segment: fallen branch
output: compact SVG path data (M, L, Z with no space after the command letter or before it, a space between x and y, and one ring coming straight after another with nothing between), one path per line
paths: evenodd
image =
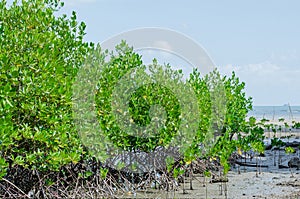
M4 178L1 179L8 183L14 187L19 191L25 196L28 198L31 198L26 194L19 188L8 180Z
M256 164L246 163L235 161L235 163L241 166L253 167L257 167L257 165ZM260 167L268 168L268 165L261 165Z
M228 182L228 178L221 177L221 178L210 179L212 180L209 182L214 183L218 183L223 182L221 183Z

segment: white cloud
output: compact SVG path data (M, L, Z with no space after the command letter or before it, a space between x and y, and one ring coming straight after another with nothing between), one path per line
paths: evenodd
M271 54L269 59L270 61L271 62L286 68L286 70L288 70L292 68L295 69L299 68L300 58L300 52L295 50L291 50L288 52L280 53L276 53L274 52Z
M235 71L240 80L246 83L246 91L247 95L252 96L254 100L254 104L259 105L281 105L287 103L296 104L300 104L300 67L288 67L284 65L273 64L269 60L261 63L249 64L241 66L236 66L232 64L228 64L223 67L219 67L220 72L225 75L230 75L232 71Z
M160 41L156 41L153 43L153 47L154 47L165 50L166 51L172 51L173 49L171 45L166 41L158 40Z
M266 62L251 64L249 64L241 66L230 64L225 65L224 67L220 67L219 69L222 73L226 74L230 74L233 70L234 71L237 73L254 74L258 75L271 74L277 71L280 71L280 67L267 61Z
M292 51L284 53L285 54L281 54L273 52L271 54L270 59L272 62L277 61L284 61L299 60L299 55L300 55L296 50L292 50Z

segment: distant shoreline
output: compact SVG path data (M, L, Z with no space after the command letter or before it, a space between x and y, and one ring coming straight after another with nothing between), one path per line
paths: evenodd
M279 122L279 119L283 118L284 120L284 122L290 123L291 125L292 121L299 122L300 120L300 106L290 106L287 104L288 105L274 106L253 106L253 108L250 112L249 110L248 117L254 116L257 120L266 119L268 119L271 123L275 123Z

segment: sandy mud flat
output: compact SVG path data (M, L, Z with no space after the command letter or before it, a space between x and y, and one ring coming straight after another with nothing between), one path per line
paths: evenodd
M265 157L261 157L261 164L267 166L261 168L261 173L256 176L256 167L251 167L237 166L232 168L227 175L228 179L228 183L210 183L208 178L205 180L201 175L195 175L193 179L193 190L189 189L190 185L187 177L185 185L186 190L186 194L183 194L183 183L179 186L177 191L171 191L169 192L152 189L145 191L138 191L134 193L129 192L127 195L123 195L122 198L174 198L178 199L199 198L199 199L206 198L213 198L217 199L221 198L236 199L262 198L273 199L300 199L300 171L295 168L292 169L293 177L291 176L291 172L289 168L279 169L278 166L278 150L275 159L276 166L274 166L274 151L268 150L265 153ZM281 164L286 166L288 161L293 157L297 157L298 153L287 155L284 151L280 151L281 155ZM254 157L252 160L248 160L247 163L256 163L256 159ZM238 170L240 170L240 175L238 171Z

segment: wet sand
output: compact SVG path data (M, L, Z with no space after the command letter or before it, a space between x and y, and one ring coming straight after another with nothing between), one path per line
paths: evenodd
M213 198L217 199L221 198L236 199L262 198L273 199L300 199L300 170L296 170L296 168L292 168L292 170L294 177L291 177L291 173L288 168L282 169L278 169L278 154L275 158L276 167L274 164L274 152L268 149L265 153L266 157L261 157L262 165L268 165L268 168L261 168L261 174L256 175L256 167L248 167L240 166L232 167L227 176L228 177L228 181L225 186L225 183L209 183L210 178L206 178L206 183L203 176L198 175L194 176L193 183L193 190L190 190L189 178L186 178L185 189L186 187L186 194L183 194L183 183L179 186L177 191L171 191L169 192L152 189L145 191L138 191L134 193L129 192L128 194L121 196L121 198L174 198L178 199L189 198ZM299 152L288 156L284 151L280 151L282 165L287 165L288 160L292 157L298 157ZM251 162L249 159L248 163L256 163L256 159L254 157ZM223 190L227 188L227 195ZM240 169L240 175L238 172Z
M228 174L229 181L227 184L227 197L224 192L225 184L223 183L203 183L203 177L198 176L193 181L193 190L189 190L189 183L185 183L186 190L186 194L183 194L182 185L179 187L178 191L173 191L169 192L154 190L149 190L145 192L138 192L135 194L130 193L123 197L126 198L174 198L178 199L199 198L199 199L206 198L213 198L217 199L221 198L236 199L262 198L279 199L296 199L300 198L300 173L294 174L294 178L290 178L290 172L286 171L275 173L264 172L257 177L255 172L248 172L237 174L236 172L230 171Z

